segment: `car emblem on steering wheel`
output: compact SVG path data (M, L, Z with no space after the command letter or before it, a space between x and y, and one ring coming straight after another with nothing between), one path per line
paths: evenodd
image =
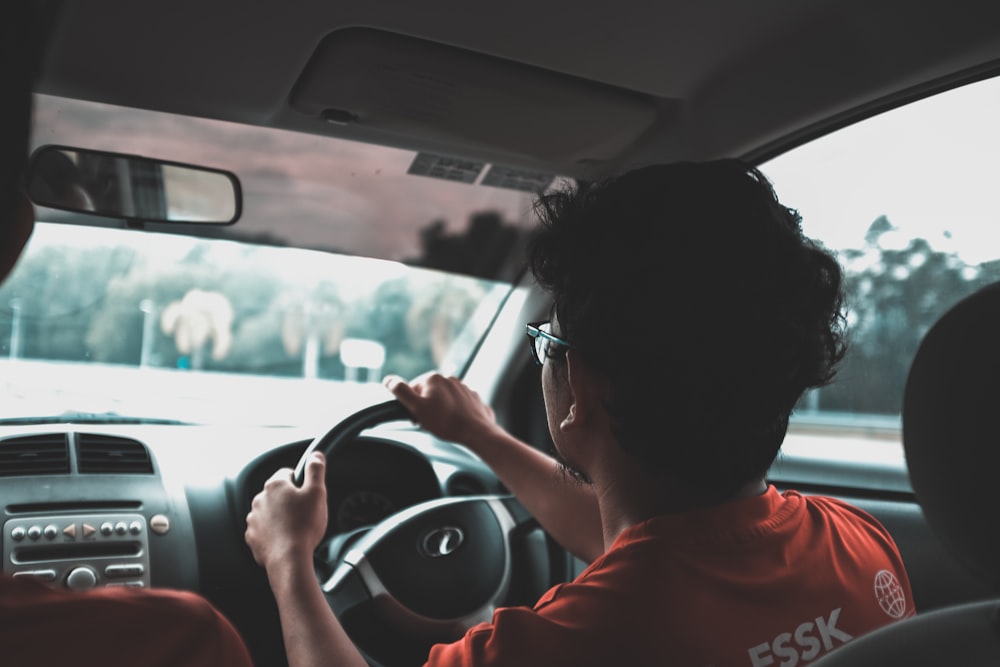
M432 558L447 556L458 550L464 541L464 533L460 528L453 526L446 526L433 529L424 536L420 545L421 553Z

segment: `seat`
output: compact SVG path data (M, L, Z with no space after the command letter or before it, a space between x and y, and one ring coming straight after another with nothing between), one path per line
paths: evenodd
M939 319L923 338L907 378L902 411L903 441L912 486L932 531L952 555L976 576L998 591L996 598L962 604L918 615L863 635L811 664L815 667L859 667L892 664L918 665L1000 666L1000 450L1000 282L981 289L954 306Z

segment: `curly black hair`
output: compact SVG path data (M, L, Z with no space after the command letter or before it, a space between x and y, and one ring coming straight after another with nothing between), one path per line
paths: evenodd
M758 170L736 159L698 163L688 162L643 167L599 182L585 183L541 196L535 203L541 226L529 245L528 262L538 284L552 295L560 332L611 385L610 411L620 445L634 457L699 493L725 498L766 473L781 447L792 408L806 389L830 383L845 352L842 271L834 256L802 233L799 213L780 204L770 182Z

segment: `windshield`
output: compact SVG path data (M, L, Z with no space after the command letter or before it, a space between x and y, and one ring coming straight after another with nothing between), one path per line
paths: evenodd
M997 202L995 156L1000 150L1000 128L995 119L1000 103L1000 80L992 79L958 88L879 115L811 142L761 165L784 203L800 210L804 232L835 252L845 269L848 313L849 351L833 384L806 395L795 412L791 432L816 431L832 434L861 427L867 434L898 445L903 394L910 364L925 333L946 310L977 289L1000 279L1000 206ZM857 455L839 445L847 458Z
M181 235L164 225L140 231L119 228L122 224L43 208L28 248L0 291L0 419L63 416L94 421L135 418L284 425L317 419L318 405L361 406L389 398L379 382L387 372L409 377L434 369L459 375L509 293L521 267L521 250L531 222L532 192L449 180L447 171L411 173L428 155L306 135L37 95L34 145L61 144L132 153L231 170L240 177L244 193L243 217L234 226L190 228L201 236Z

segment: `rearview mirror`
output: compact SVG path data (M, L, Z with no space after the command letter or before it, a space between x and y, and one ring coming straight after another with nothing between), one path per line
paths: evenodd
M238 220L241 212L241 189L237 177L232 173L221 170L130 155L61 146L46 145L36 149L29 160L26 181L28 195L36 205L51 208L124 220L132 226L147 222L230 224Z

